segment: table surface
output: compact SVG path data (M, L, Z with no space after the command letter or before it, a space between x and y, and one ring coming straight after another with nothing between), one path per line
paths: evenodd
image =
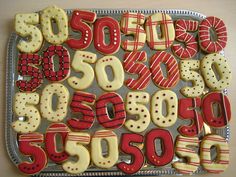
M233 72L233 76L235 76L236 67L233 63L236 56L235 50L236 45L234 43L236 39L236 21L235 23L236 15L236 1L234 0L184 0L136 0L129 4L127 0L111 1L102 0L96 1L88 0L84 1L74 0L43 0L39 1L25 0L0 0L0 73L0 80L1 88L0 97L3 100L0 104L1 117L0 124L1 128L0 129L0 177L14 177L25 176L21 174L10 160L5 149L4 131L5 107L5 72L7 40L10 34L14 29L13 22L14 14L19 13L32 12L40 10L50 5L56 5L66 9L81 8L85 9L98 8L128 8L161 9L186 9L196 11L204 14L208 16L213 15L223 19L227 26L228 32L228 42L225 51L226 58L227 58ZM231 177L235 176L236 168L234 168L234 163L236 163L236 152L235 121L234 119L236 111L233 112L231 124L230 159L230 164L227 170L219 175L219 177ZM231 100L231 106L233 109L236 105L236 82L233 81L229 89L229 96ZM207 174L206 176L212 176L212 174Z

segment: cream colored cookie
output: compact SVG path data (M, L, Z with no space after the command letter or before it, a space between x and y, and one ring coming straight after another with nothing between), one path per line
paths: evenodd
M149 94L146 92L130 92L127 94L126 103L126 110L128 114L135 116L135 120L131 119L128 119L125 123L126 128L131 131L134 132L138 132L136 133L143 132L149 126L150 120L150 114L148 108L144 105L149 103Z
M73 88L78 90L82 90L88 88L92 83L94 79L94 71L91 65L89 64L95 63L97 59L97 55L91 52L81 51L76 51L71 65L75 72L82 72L83 74L82 78L77 78L79 77L73 76L71 77L67 80L69 85Z
M219 91L224 89L228 87L231 81L232 76L230 68L225 57L219 54L215 53L211 54L209 54L204 57L201 61L201 71L207 86L213 90L215 90ZM216 72L219 76L219 78L218 79L214 71L213 66L214 66Z
M18 133L30 133L36 131L39 126L41 122L41 117L39 112L36 106L39 102L39 94L33 92L31 93L27 93L19 92L15 94L14 113L18 116L18 120L14 121L12 124L13 129ZM25 118L25 120L20 120L20 118Z
M39 17L38 13L28 13L24 14L16 14L15 19L15 29L16 33L22 37L28 37L28 39L26 40L20 40L17 46L18 49L22 52L28 53L32 53L36 52L40 49L43 42L43 37L41 32L40 29L35 26L35 25L39 24Z
M67 114L67 110L69 99L69 92L66 87L62 84L58 83L53 83L48 85L43 89L40 103L40 109L42 116L43 117L50 121L54 122L58 122L63 120L66 116ZM57 102L55 103L52 101L54 93L57 97ZM56 109L55 111L52 107L52 104L58 104L56 105Z
M44 36L45 40L52 44L61 44L68 39L68 18L66 12L62 9L55 6L51 6L46 8L41 12L41 20L42 32ZM56 24L58 32L58 33L55 34L53 31L52 22L52 20L54 20Z
M105 56L97 61L95 66L95 70L98 84L103 90L109 91L113 91L117 90L121 87L123 86L124 78L124 72L123 67L120 61L117 57L113 56ZM105 68L109 66L111 67L113 72L113 76L114 76L112 81L109 80L105 69Z

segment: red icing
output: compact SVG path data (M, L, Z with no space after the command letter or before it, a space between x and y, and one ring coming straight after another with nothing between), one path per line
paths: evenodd
M226 126L230 120L231 118L231 108L230 103L227 96L222 93L218 92L211 92L204 97L202 104L202 113L203 111L204 120L209 126L217 128L221 128ZM213 103L218 103L220 107L220 115L216 117L213 112Z
M146 61L147 57L147 56L146 52L142 51L140 52L134 52L126 53L124 57L124 59L123 66L126 72L133 74L137 74L139 75L138 79L127 79L125 82L126 86L129 88L136 90L141 90L145 89L148 85L150 81L151 77L151 74L149 70L145 64L141 63L142 62Z
M93 34L90 26L87 23L93 23L95 21L96 17L96 13L87 11L79 10L74 10L70 21L70 25L73 30L78 31L82 34L81 35L80 39L76 39L72 38L68 39L67 42L68 46L69 46L74 49L84 49L88 47L91 43L92 42ZM88 22L86 23L84 22Z
M105 128L114 129L121 127L124 123L126 119L126 114L122 97L118 94L114 92L108 92L110 93L106 93L100 96L96 102L96 114L98 122ZM111 119L108 114L108 109L112 109L107 107L108 102L113 104L113 108L114 118Z
M117 168L121 170L123 172L127 174L133 174L139 171L142 167L144 163L144 156L141 150L136 146L131 144L132 143L143 143L144 139L142 135L131 133L123 133L121 137L121 141L120 148L121 151L126 154L130 154L132 158L131 163L129 164L125 162L121 162L117 164Z
M85 104L84 103L84 102L92 104L95 102L95 98L96 98L94 94L83 92L78 91L74 93L71 104L70 105L72 112L77 113L82 113L83 117L79 119L77 118L71 118L67 120L68 124L73 128L79 130L85 130L91 128L94 122L94 118L95 116L93 111L91 107Z
M36 66L40 65L41 61L41 59L39 55L37 54L28 54L24 53L19 55L18 66L18 71L21 76L29 76L32 78L28 81L24 80L19 80L16 82L16 86L21 90L19 91L25 91L25 92L29 91L31 92L35 90L39 87L40 87L43 82L43 75L41 72ZM35 66L32 66L33 65Z
M119 50L120 46L121 39L119 22L111 17L103 17L101 18L96 20L95 24L94 25L94 47L100 52L107 55L110 54L116 53ZM109 29L109 34L110 38L109 39L110 43L108 44L105 43L105 34L104 29L107 28Z
M186 136L197 136L203 129L203 119L201 115L196 109L197 107L198 109L201 105L201 98L183 98L179 100L179 105L178 109L179 115L182 119L189 119L191 120L191 124L187 126L188 125L183 125L178 128L179 131L181 135Z
M65 47L58 45L59 46L52 45L48 47L46 51L44 51L43 58L43 64L42 62L44 76L49 80L52 81L61 81L65 79L69 75L70 71L70 57L68 51ZM59 62L60 68L59 66L59 71L54 71L53 57L56 55L59 57Z
M174 156L174 147L173 140L171 134L168 130L160 129L153 129L147 133L146 138L146 156L148 160L151 164L160 167L158 166L162 166L166 165L171 162ZM161 148L162 152L161 155L158 155L155 148L155 141L156 139L160 139L161 141Z

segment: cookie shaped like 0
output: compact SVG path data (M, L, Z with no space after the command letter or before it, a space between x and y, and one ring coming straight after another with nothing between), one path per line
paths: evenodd
M151 57L150 64L150 69L154 83L159 87L163 89L167 89L172 88L178 83L180 76L179 72L178 63L174 56L164 51L158 51ZM161 67L161 63L163 63L166 65L167 73L167 78L163 75Z
M69 92L66 87L62 84L58 83L55 83L47 85L44 89L43 89L41 97L40 106L41 115L49 121L56 122L62 121L65 117L67 114L67 107L69 99ZM53 97L54 93L57 97L57 101L56 109L55 111L52 107L52 104L56 104L56 103L52 103L53 101Z
M229 163L229 146L225 139L222 137L218 135L208 135L204 137L201 143L201 149L200 153L201 159L201 164L206 171L210 173L220 173L222 172L228 167ZM213 146L216 147L217 155L216 160L214 161L212 161L211 153L211 149Z
M224 49L226 45L227 41L227 32L226 27L223 21L217 17L211 16L202 20L199 26L199 32L198 30L199 39L199 43L201 48L208 53L213 53L218 52ZM215 35L212 40L211 37L211 33L210 30L213 28L215 32L216 37ZM213 40L214 39L215 37L215 40Z
M22 117L24 117L24 120L20 120L18 117L18 120L17 120L12 123L12 126L15 131L19 133L28 133L33 132L37 130L41 122L41 117L39 112L36 106L39 102L39 94L37 93L25 93L19 92L15 94L14 112L15 112L17 116Z
M68 36L68 18L66 12L62 9L55 6L51 6L44 9L41 14L41 22L42 32L45 39L47 41L52 44L56 44L55 45L61 44L67 40ZM58 31L59 32L55 34L53 31L52 22L53 19L55 23L56 23Z
M175 30L171 16L167 14L163 13L157 13L148 17L145 24L145 28L147 35L147 41L150 48L156 50L164 50L170 47L172 44L175 38ZM160 26L161 32L161 37L158 36L157 30L157 26Z
M100 131L96 131L91 141L91 157L93 162L97 167L102 168L106 168L104 169L110 168L115 165L118 160L119 155L118 146L118 140L116 135L113 131L107 130L98 130ZM102 147L102 140L104 140L106 141L108 146L107 154L104 158Z
M201 61L201 66L202 76L203 76L207 86L213 90L222 90L228 87L232 78L232 74L229 66L225 57L219 54L215 53L213 54L209 54L204 57ZM215 72L218 74L218 78L217 75L215 73ZM213 67L214 65L214 69Z
M120 31L120 27L118 21L111 17L103 17L101 18L96 20L96 21L94 24L94 46L97 50L103 54L108 55L114 54L115 53L119 50L120 46L121 38ZM108 28L109 30L109 44L106 44L105 41L105 28Z
M117 90L121 87L123 86L124 78L124 72L123 67L120 61L117 57L113 56L105 56L97 61L95 67L95 71L97 79L98 85L103 89L107 91L113 91ZM114 77L112 81L109 80L105 69L107 67L110 66L113 72L113 75Z

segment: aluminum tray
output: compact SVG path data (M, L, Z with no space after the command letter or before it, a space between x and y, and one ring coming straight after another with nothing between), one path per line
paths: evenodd
M5 136L7 152L15 165L19 164L23 160L31 160L30 158L22 156L18 149L17 136L11 127L12 122L17 119L13 112L13 100L15 92L18 90L15 86L15 81L21 78L18 73L16 68L18 56L18 51L16 47L20 37L14 33L12 33L9 40L8 46L6 68L7 68L6 81L6 105ZM123 12L127 11L144 13L146 15L161 12L169 14L175 20L179 18L197 20L199 21L205 18L206 16L200 13L187 10L176 10L172 9L168 10L134 10L130 9L116 10L105 9L105 10L96 9L91 11L93 11L97 13L98 18L104 16L111 16L119 21ZM108 170L100 169L97 168L91 164L87 171L81 174L75 175L69 174L62 170L61 166L52 162L49 159L48 165L41 173L32 176L38 176L42 177L51 176L114 176L126 175L114 167ZM170 164L163 167L154 167L146 163L145 166L135 175L156 175L173 174L180 175ZM219 129L211 129L211 131L224 137L228 142L229 138L229 125L225 128ZM178 134L177 127L183 123L189 123L186 120L178 119L175 125L167 129L171 132L174 139ZM91 87L85 90L91 93L95 93L98 97L103 91L98 86L95 79ZM151 94L160 89L151 82L145 91ZM180 81L177 86L173 89L177 94L179 98L183 97L178 90L188 83ZM49 122L42 118L42 122L38 131L44 133L49 124ZM143 50L147 52L148 58L156 52L152 50L145 44ZM117 91L123 98L129 90L124 86ZM98 56L99 59L103 56L95 50L93 44L91 44L87 51L95 52ZM121 129L114 130L119 138L121 133L128 132L123 126ZM125 52L121 49L114 55L121 59L122 59ZM95 123L89 132L93 132L101 127L96 121ZM72 97L74 91L71 87L70 88L65 80L63 83L68 89ZM205 54L200 50L194 59L201 59ZM74 51L64 44L63 45L68 49L72 60L74 53ZM145 134L149 130L155 127L153 123L150 123L150 125L146 131L141 134ZM44 79L44 84L36 92L41 93L42 89L48 82ZM128 161L129 157L120 155L119 160L123 160ZM45 42L39 54L50 45ZM201 167L194 173L204 173L206 172ZM69 16L70 16L73 10L66 10ZM178 157L174 156L173 161L178 161ZM199 136L200 140L203 137L204 133ZM68 32L73 36L73 30ZM76 75L73 70L70 75ZM227 89L222 92L227 95ZM69 110L67 116L68 118L71 114ZM223 50L220 54L224 55ZM121 38L125 38L123 34ZM126 78L128 75L126 72Z

